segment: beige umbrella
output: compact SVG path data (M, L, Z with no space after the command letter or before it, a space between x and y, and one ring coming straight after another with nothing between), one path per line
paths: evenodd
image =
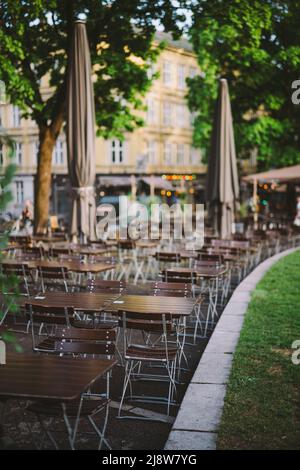
M208 170L206 182L206 199L209 205L209 216L215 229L222 239L231 237L235 209L238 202L239 192L239 187L234 138L232 118L230 101L227 80L220 79L219 91L215 111L211 144L208 166Z
M82 240L95 239L96 212L94 183L95 179L95 119L93 86L91 76L92 71L89 48L85 24L83 21L76 21L74 25L74 34L69 57L68 68L67 113L67 141L69 174L72 188L72 206L70 232L72 238L78 237Z

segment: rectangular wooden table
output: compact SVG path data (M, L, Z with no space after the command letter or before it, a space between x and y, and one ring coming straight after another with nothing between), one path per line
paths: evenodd
M43 399L66 401L76 400L85 391L107 372L112 369L117 362L115 360L99 359L66 358L54 355L47 355L16 353L8 353L6 359L6 364L0 366L0 398L39 399Z
M112 302L109 307L109 311L116 312L119 310L128 310L140 313L155 313L159 314L168 313L174 316L189 316L193 311L195 304L195 299L192 298L159 296L143 295L121 295L118 299Z
M71 260L72 261L64 260L61 262L56 261L40 260L5 259L1 261L5 264L23 264L27 266L31 269L36 269L39 267L52 267L59 268L63 267L72 272L81 273L98 273L103 272L109 270L115 269L115 264L97 263L83 263L79 261Z
M160 314L165 313L169 313L174 316L187 316L192 313L195 303L195 299L167 296L162 297L147 295L118 295L97 293L79 292L70 293L60 292L47 292L39 296L29 298L22 302L30 302L35 305L48 306L69 306L79 310L94 312L100 312L104 310L114 313L121 309L135 311L142 313L155 313Z
M52 401L57 400L63 403L72 401L77 399L90 387L99 379L112 369L117 362L114 360L104 360L73 358L68 358L52 355L48 355L8 353L6 359L6 364L0 366L0 440L4 435L4 414L5 402L9 399L28 399L32 400L39 399Z
M23 305L29 302L35 305L50 307L58 307L60 306L73 307L78 310L83 310L87 312L100 312L114 301L119 298L119 294L110 294L83 292L47 292L23 300Z

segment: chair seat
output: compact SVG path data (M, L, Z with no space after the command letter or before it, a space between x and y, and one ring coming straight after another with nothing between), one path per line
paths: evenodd
M62 416L63 412L61 402L36 401L29 404L26 408L27 411L40 415L44 415L54 417ZM94 415L106 407L110 400L106 398L96 397L92 399L84 399L82 406L80 416L83 417ZM79 404L79 400L73 401L70 403L66 403L66 412L68 417L76 417L78 412Z
M148 360L167 361L166 355L166 351L164 347L137 345L130 345L126 351L125 358L143 360L143 359ZM178 351L177 348L172 347L168 347L168 360L174 360Z

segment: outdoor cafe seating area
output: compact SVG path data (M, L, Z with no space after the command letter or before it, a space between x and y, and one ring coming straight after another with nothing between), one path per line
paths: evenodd
M219 239L207 228L202 249L187 249L184 240L112 240L73 244L62 233L52 237L17 235L10 236L8 245L2 253L1 268L3 274L18 280L20 294L17 298L9 292L1 293L1 310L4 314L0 324L0 334L14 332L16 339L22 338L27 350L20 354L16 353L14 343L9 348L6 367L0 370L0 408L5 409L13 399L20 406L32 440L38 448L80 448L80 435L84 432L92 433L96 448L111 448L110 435L106 430L109 420L127 419L134 427L134 420L155 420L155 409L168 420L176 415L181 398L179 388L186 384L193 365L189 361L191 351L198 355L197 346L208 339L236 285L263 260L285 249L298 245L300 238L295 230L286 227L271 230L253 230L244 235L236 234L230 239ZM117 388L114 393L118 400L111 401L110 386L114 376L118 377ZM130 413L130 403L138 403L141 414ZM4 436L9 414L1 413ZM118 412L112 419L109 412L113 406ZM18 311L11 307L15 301L18 305ZM150 394L147 387L150 382Z

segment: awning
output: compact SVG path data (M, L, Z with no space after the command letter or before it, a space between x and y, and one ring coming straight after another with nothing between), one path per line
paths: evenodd
M243 181L254 182L255 180L259 181L264 182L276 181L281 182L287 182L300 181L300 165L293 165L295 166L286 167L282 168L254 174L243 177Z
M148 185L151 186L152 184L155 188L159 189L163 189L166 190L173 191L174 189L172 185L169 181L163 179L162 177L158 176L151 176L149 177L145 177L141 178L141 182L142 181Z
M102 176L98 178L98 182L100 186L107 187L118 187L131 186L131 177L127 175L125 176Z

